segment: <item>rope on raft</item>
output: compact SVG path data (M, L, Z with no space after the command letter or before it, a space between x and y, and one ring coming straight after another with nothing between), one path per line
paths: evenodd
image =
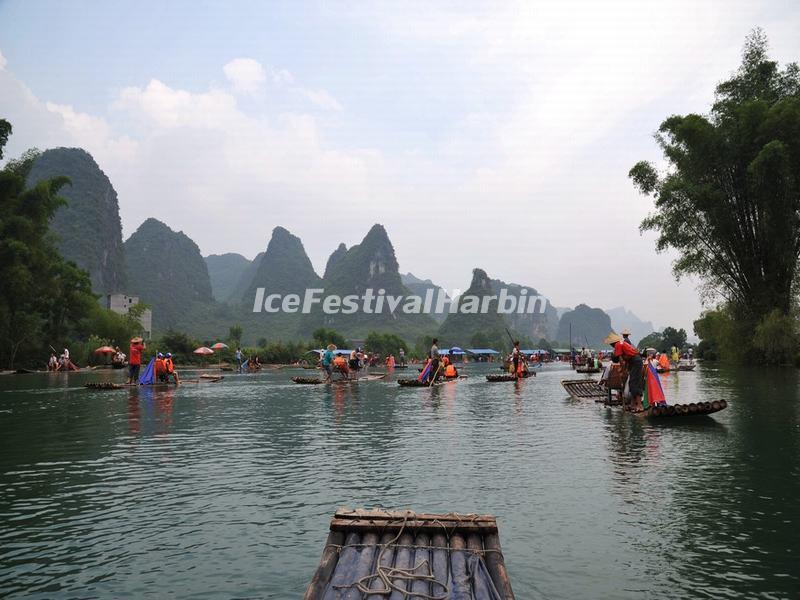
M353 583L333 586L337 589L344 589L354 587L363 594L388 595L395 591L401 593L404 600L412 596L426 600L447 600L450 596L450 589L448 585L435 579L429 562L426 558L409 569L385 566L381 564L385 551L391 547L400 548L420 548L446 550L450 552L454 550L448 547L407 545L396 544L403 533L409 518L415 518L417 514L412 511L406 511L402 524L396 536L383 544L376 562L376 571L360 578ZM442 594L438 595L404 589L396 584L393 580L408 581L421 581L429 583L433 592L435 586L442 588ZM462 522L474 522L480 517L476 514L462 515L456 513L448 513L442 518ZM477 551L464 549L460 551L472 554L477 568L486 570ZM441 526L447 538L455 531L456 525L449 532L446 526L438 518L430 522ZM332 545L328 547L336 547L339 552L346 547L368 547L364 544ZM375 579L380 579L384 587L377 589L369 588ZM499 599L499 595L490 577L488 581L492 593ZM475 569L470 569L469 578L474 580ZM500 552L494 549L485 549L484 552ZM417 572L424 567L427 572Z

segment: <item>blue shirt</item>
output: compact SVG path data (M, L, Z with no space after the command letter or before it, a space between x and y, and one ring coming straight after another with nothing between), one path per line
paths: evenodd
M326 366L331 364L334 358L334 353L330 350L326 350L322 358L322 363L325 367Z

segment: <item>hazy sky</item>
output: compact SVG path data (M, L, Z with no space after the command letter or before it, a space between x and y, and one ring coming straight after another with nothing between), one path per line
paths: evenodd
M319 273L338 243L356 244L375 221L386 225L402 269L450 288L466 288L474 266L483 268L493 277L534 286L556 305L626 306L647 320L690 328L701 308L692 282L674 283L668 255L655 255L653 234L640 235L637 226L653 205L634 191L626 173L638 159L662 160L651 136L666 115L707 111L715 84L737 67L744 38L754 26L764 27L777 61L800 60L800 1L626 1L321 3L0 1L0 114L15 126L7 154L14 157L29 147L80 146L91 152L118 191L125 238L151 215L194 238L204 254L236 251L250 258L265 248L273 226L282 225L300 237Z

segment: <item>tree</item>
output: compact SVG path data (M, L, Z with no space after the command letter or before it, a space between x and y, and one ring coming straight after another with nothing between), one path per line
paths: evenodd
M236 325L229 327L228 339L233 345L240 346L243 334L243 329L240 324L236 324Z
M8 139L12 132L12 127L10 123L4 119L0 119L0 161L3 157L3 149L6 144Z
M654 196L657 211L643 221L640 229L658 232L657 250L677 249L679 257L672 266L675 276L695 275L701 280L706 298L723 298L737 314L751 322L751 331L757 322L777 308L785 315L792 309L800 241L800 68L793 62L782 70L767 55L767 40L761 29L752 32L744 45L742 64L733 76L716 87L716 98L709 115L670 116L660 126L656 138L671 168L662 176L647 162L637 163L628 174L642 193Z
M644 350L648 348L654 348L660 352L663 351L664 343L664 339L661 333L657 332L652 332L640 340L637 347L641 350Z
M663 347L665 352L674 347L678 348L679 351L685 346L687 338L687 332L683 329L676 329L672 327L667 327L662 331Z
M324 348L331 343L336 345L339 348L344 348L348 345L346 339L336 331L332 329L318 328L312 334L313 341L317 347Z
M60 257L49 231L49 223L55 211L66 202L58 196L58 190L70 181L64 177L42 180L30 188L26 188L26 178L37 152L28 150L19 160L11 161L0 171L0 283L0 338L4 343L5 357L11 369L21 350L28 348L33 352L48 344L60 343L74 330L96 301L91 292L91 283L87 273ZM11 130L6 120L0 123L0 151L4 145Z
M397 335L389 333L382 334L377 332L372 331L368 335L365 341L365 349L370 352L374 352L385 357L391 354L397 355L400 348L407 349L408 347L407 343Z

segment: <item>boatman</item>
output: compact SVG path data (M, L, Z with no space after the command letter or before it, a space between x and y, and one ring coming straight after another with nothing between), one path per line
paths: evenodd
M627 328L626 328L622 330L622 334L623 340L635 348L635 344L630 340L631 331Z
M613 347L612 361L619 362L627 368L628 378L628 389L631 401L625 408L633 412L639 412L643 410L642 399L644 389L643 374L643 363L642 358L637 349L623 339L619 334L611 333L605 338L604 343L609 344Z
M141 352L147 348L141 337L134 337L131 341L129 352L129 375L128 384L132 384L138 382L141 360Z
M334 357L334 351L338 348L333 344L329 344L326 349L322 356L321 360L321 364L326 374L324 380L327 382L331 380L332 377Z
M428 377L428 381L432 381L438 376L439 364L440 357L438 345L438 338L433 338L431 347L429 352L429 356L431 363Z
M521 365L522 359L520 351L520 340L515 340L513 349L511 355L511 362L512 372L517 378L521 377L522 370Z
M398 353L399 359L399 363L402 367L406 365L405 352L403 348L400 348Z

